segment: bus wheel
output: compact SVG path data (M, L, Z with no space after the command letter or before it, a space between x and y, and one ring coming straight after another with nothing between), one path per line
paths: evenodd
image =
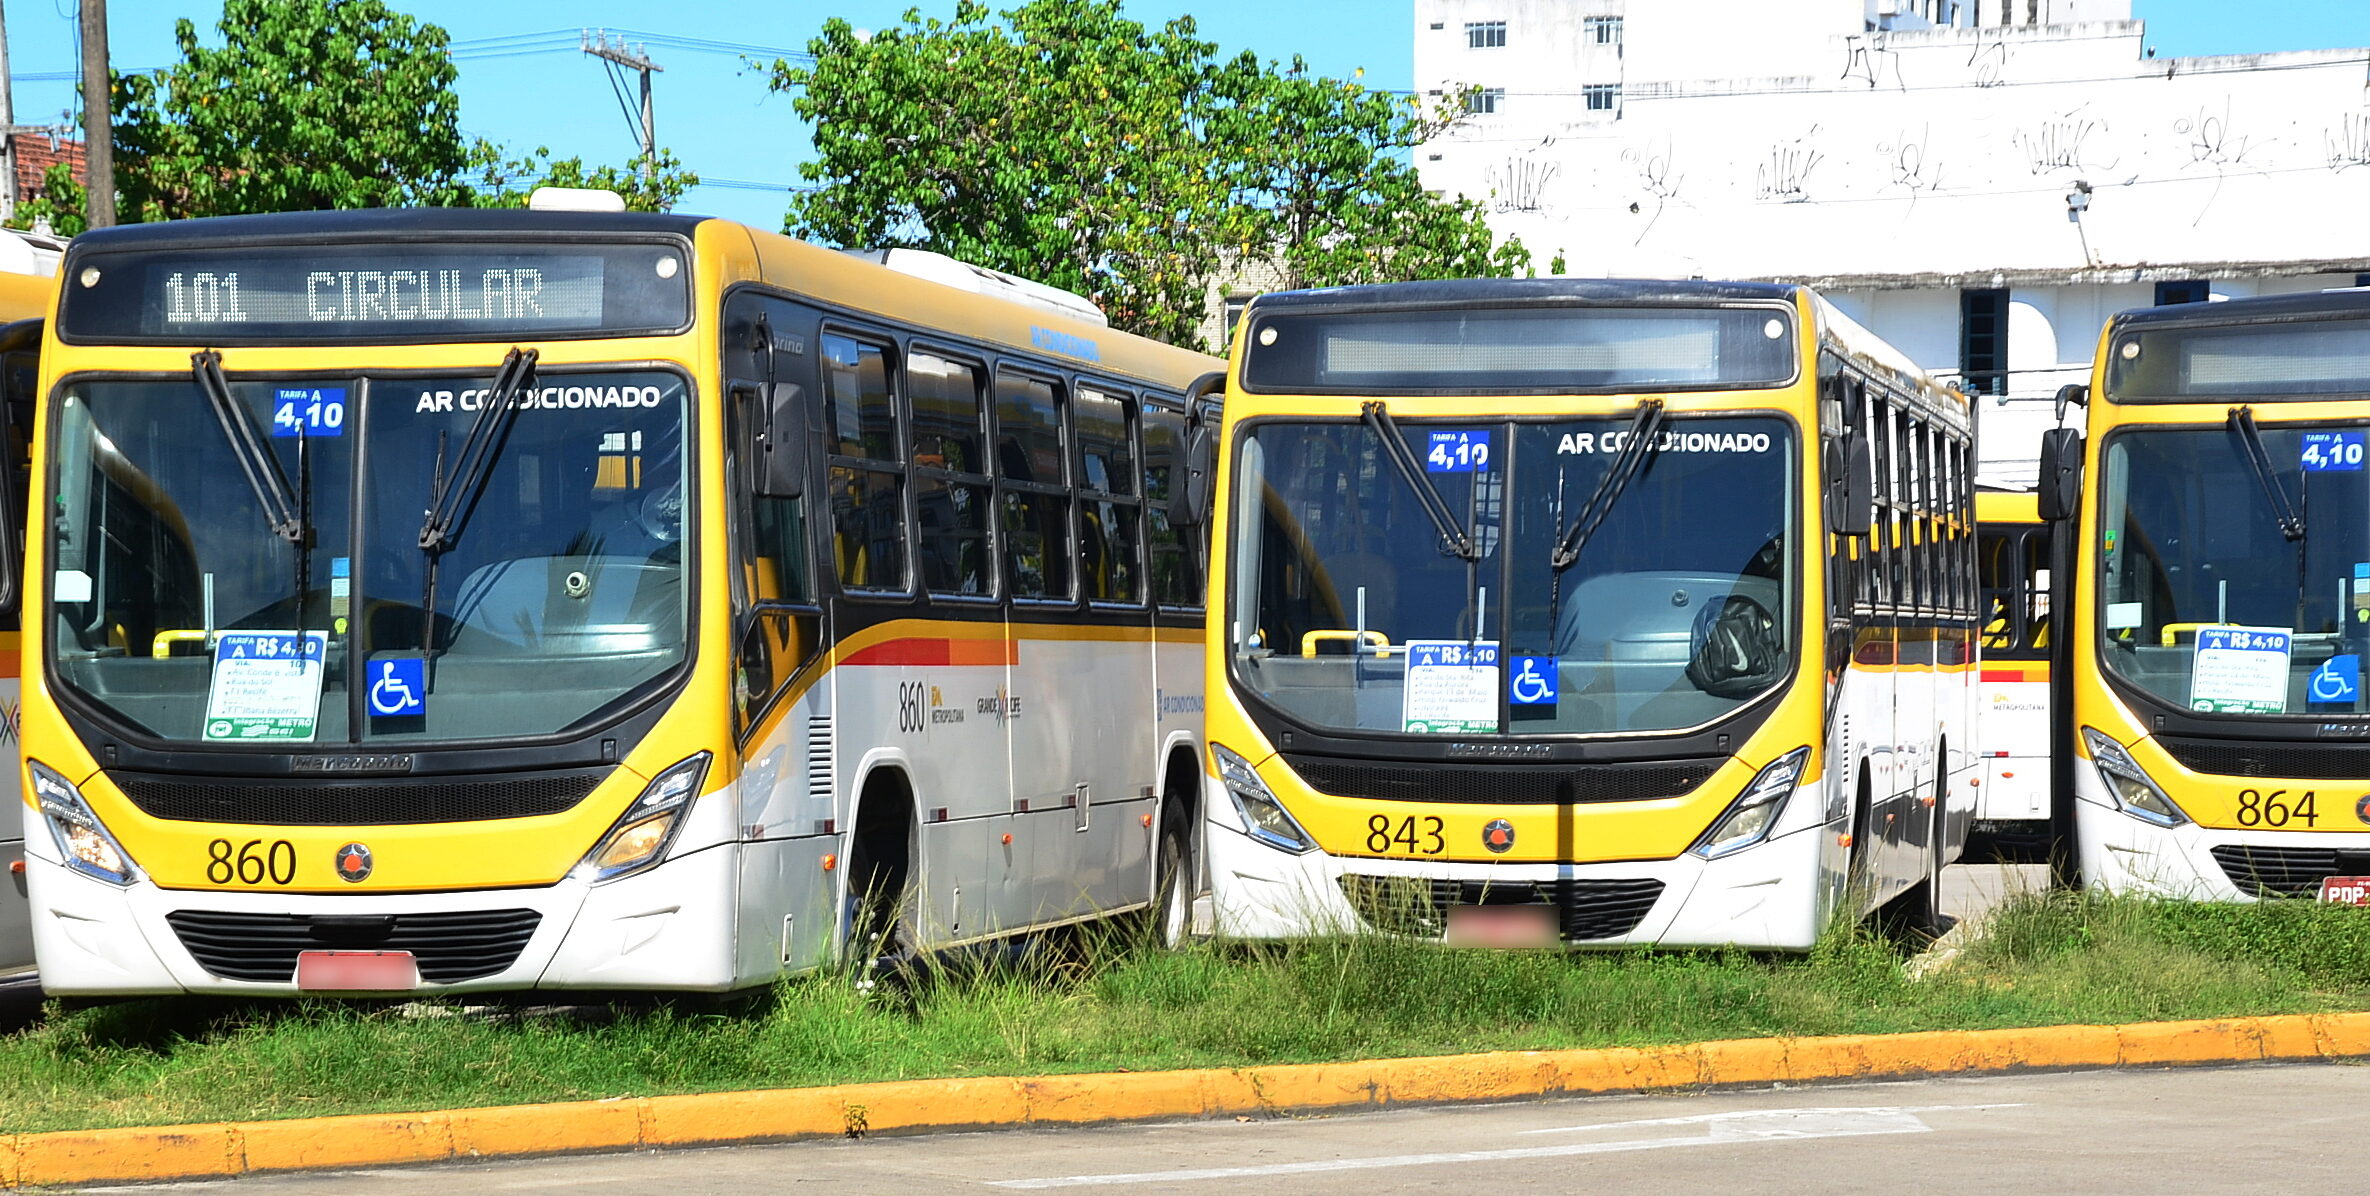
M1192 896L1189 881L1190 833L1181 809L1173 804L1164 808L1159 839L1156 846L1155 883L1151 928L1153 944L1163 950L1173 950L1183 945L1190 930Z

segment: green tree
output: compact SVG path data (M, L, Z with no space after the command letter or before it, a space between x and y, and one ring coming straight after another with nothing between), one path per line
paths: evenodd
M831 20L811 43L813 66L774 63L772 87L796 95L795 110L813 124L816 159L799 168L813 189L795 197L785 222L788 232L846 246L926 248L1086 294L1104 307L1116 325L1173 341L1191 338L1204 286L1218 265L1218 244L1201 232L1223 219L1226 199L1188 115L1207 101L1215 46L1197 39L1189 17L1152 30L1121 15L1119 0L1035 0L995 18L980 0L960 0L948 22L907 12L903 26L861 38L845 20Z
M179 60L156 75L119 76L115 85L118 185L125 219L149 220L253 212L468 203L472 151L460 132L448 34L441 28L393 10L379 0L224 0L220 47L201 46L193 21L176 21Z
M1438 200L1427 192L1409 158L1413 148L1451 127L1464 105L1461 94L1427 107L1417 98L1374 92L1355 82L1311 77L1302 58L1282 67L1244 54L1218 77L1219 104L1208 125L1208 140L1236 205L1231 222L1246 254L1266 253L1280 268L1285 286L1292 289L1434 278L1511 276L1530 265L1530 255L1517 241L1495 242L1480 206L1468 200Z
M688 189L699 184L698 174L685 169L672 152L662 148L657 155L654 172L644 173L645 158L638 156L621 166L604 165L588 168L580 157L553 161L547 148L538 148L533 154L506 161L491 144L481 143L477 157L484 163L476 206L494 208L524 207L536 187L545 186L600 189L622 196L629 211L669 211Z
M1152 31L1122 15L1122 0L1032 0L997 14L980 0L959 0L951 21L907 11L901 26L862 38L845 21L832 21L810 44L814 65L772 64L772 83L814 127L815 158L799 168L809 187L788 209L786 231L840 246L924 248L1088 294L1124 329L1182 344L1194 342L1210 281L1225 269L1273 259L1296 285L1517 273L1530 259L1518 244L1495 244L1476 204L1439 201L1422 190L1405 151L1447 124L1449 108L1430 108L1247 55L1222 63L1186 17Z

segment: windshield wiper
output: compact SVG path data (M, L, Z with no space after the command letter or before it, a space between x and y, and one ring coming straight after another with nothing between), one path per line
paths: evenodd
M2232 407L2228 413L2228 427L2240 437L2243 457L2271 506L2277 524L2283 536L2290 542L2301 541L2306 535L2305 519L2279 480L2254 420L2249 406Z
M1575 563L1587 542L1608 515L1613 505L1632 482L1654 450L1654 443L1663 419L1664 403L1657 398L1643 401L1629 426L1628 434L1619 453L1556 547L1552 560L1553 568L1558 571L1566 570Z
M1364 420L1382 442L1385 452L1434 525L1441 539L1444 552L1470 562L1480 560L1481 552L1473 538L1464 529L1445 499L1430 481L1382 401L1366 401L1362 406Z
M450 473L446 469L444 437L440 434L429 504L417 542L425 557L421 651L426 659L434 660L436 603L439 559L456 544L487 485L527 391L534 384L538 350L513 347L505 357L490 389L486 392ZM433 674L427 684L433 688Z
M222 370L219 352L207 350L192 355L194 379L215 414L235 459L252 489L274 534L302 548L310 538L310 531L288 479L245 408L232 395Z

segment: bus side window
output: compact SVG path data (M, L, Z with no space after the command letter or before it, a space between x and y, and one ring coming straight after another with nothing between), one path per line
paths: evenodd
M1066 477L1061 394L1058 384L1036 378L1001 372L996 378L997 474L1000 481L1007 589L1015 598L1071 599L1070 564L1072 560L1069 483Z
M746 735L802 668L819 655L821 626L803 499L760 495L763 456L759 447L772 422L788 413L793 426L770 428L773 435L789 443L805 445L816 415L801 404L775 401L796 394L796 383L787 380L812 367L808 361L781 350L773 328L796 320L792 311L767 311L772 323L749 318L747 308L728 309L723 358L730 376L724 407L725 475L722 486L733 564L730 587L736 638L736 674L733 680L736 732Z
M908 360L907 381L913 404L913 468L918 520L917 558L923 586L934 593L986 598L995 591L990 518L992 482L987 461L979 367L916 352Z
M834 568L844 588L898 591L906 590L905 466L900 433L900 414L890 382L887 347L835 334L821 336L825 386L824 438L830 457L828 477Z
M1081 574L1087 598L1094 601L1133 604L1142 601L1139 474L1134 446L1137 419L1134 399L1081 388L1073 406L1077 445L1076 475L1081 505L1079 535Z
M1201 568L1197 545L1170 521L1169 513L1184 479L1184 416L1170 407L1146 406L1143 417L1143 474L1150 581L1154 602L1163 607L1198 609L1203 604Z

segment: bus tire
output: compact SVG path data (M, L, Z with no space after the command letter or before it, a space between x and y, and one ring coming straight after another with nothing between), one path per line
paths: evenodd
M1154 848L1154 881L1149 921L1150 941L1160 949L1173 950L1183 945L1191 932L1192 905L1198 888L1194 846L1198 807L1196 802L1198 777L1192 757L1179 753L1172 759L1166 773L1159 817L1159 835Z

